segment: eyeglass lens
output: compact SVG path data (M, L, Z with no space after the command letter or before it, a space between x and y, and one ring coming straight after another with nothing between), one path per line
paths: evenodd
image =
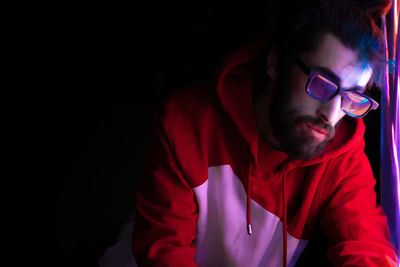
M317 99L324 101L328 100L337 93L338 89L338 85L320 74L316 74L311 76L307 88L307 92L312 96ZM366 98L354 92L349 91L344 94L342 98L342 109L346 112L350 114L358 117L364 115L370 108L372 103Z
M342 109L349 113L356 116L361 116L365 113L370 109L371 103L368 99L360 95L353 92L347 92L347 93L343 95L342 102Z
M312 75L309 82L308 86L308 90L312 95L318 99L323 100L328 100L337 92L338 88L338 86L334 83L328 79L321 75L317 74L318 75Z

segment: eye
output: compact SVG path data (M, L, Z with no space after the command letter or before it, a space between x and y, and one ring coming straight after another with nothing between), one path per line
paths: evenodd
M335 95L338 89L338 85L332 81L320 74L316 74L311 77L310 76L310 80L308 84L307 91L313 96L321 100L326 100L330 99L333 95Z

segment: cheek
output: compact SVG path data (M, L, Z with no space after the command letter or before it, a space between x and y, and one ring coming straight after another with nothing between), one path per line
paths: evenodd
M338 124L343 118L343 116L344 118L346 114L340 109L339 113L340 111L340 113L337 118L337 120L334 126L336 126L334 127L338 126Z
M314 116L316 114L321 102L313 98L307 94L304 89L304 92L298 94L294 101L296 101L297 108L299 112L305 115Z
M290 102L292 107L293 107L300 112L303 113L311 114L313 110L317 109L318 105L320 102L317 100L308 95L306 91L306 84L308 80L307 76L303 74L303 75L299 76L301 75L296 76L295 74L296 79L293 79L291 83L289 84L290 96Z

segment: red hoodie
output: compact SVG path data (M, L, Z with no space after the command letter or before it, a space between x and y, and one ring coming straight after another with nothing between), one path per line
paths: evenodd
M345 118L336 131L335 137L321 155L311 160L290 160L285 153L274 150L260 139L253 112L252 95L266 48L266 42L262 41L239 50L225 61L216 82L199 83L174 94L166 101L151 139L150 155L146 167L145 175L140 181L137 191L137 212L133 244L134 254L140 266L283 266L294 266L299 256L307 244L316 225L320 224L332 243L326 256L336 266L393 266L397 259L395 251L390 243L386 218L381 208L376 206L375 182L368 159L364 153L364 125L361 119Z

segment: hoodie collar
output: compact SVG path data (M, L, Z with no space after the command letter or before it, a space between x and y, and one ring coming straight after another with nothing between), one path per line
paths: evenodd
M337 157L352 149L359 144L364 142L363 137L365 130L365 126L361 118L357 119L352 118L345 116L336 130L335 136L326 147L322 153L318 156L312 159L308 160L293 160L286 166L282 169L287 170L287 171L297 167L307 166L317 164Z

